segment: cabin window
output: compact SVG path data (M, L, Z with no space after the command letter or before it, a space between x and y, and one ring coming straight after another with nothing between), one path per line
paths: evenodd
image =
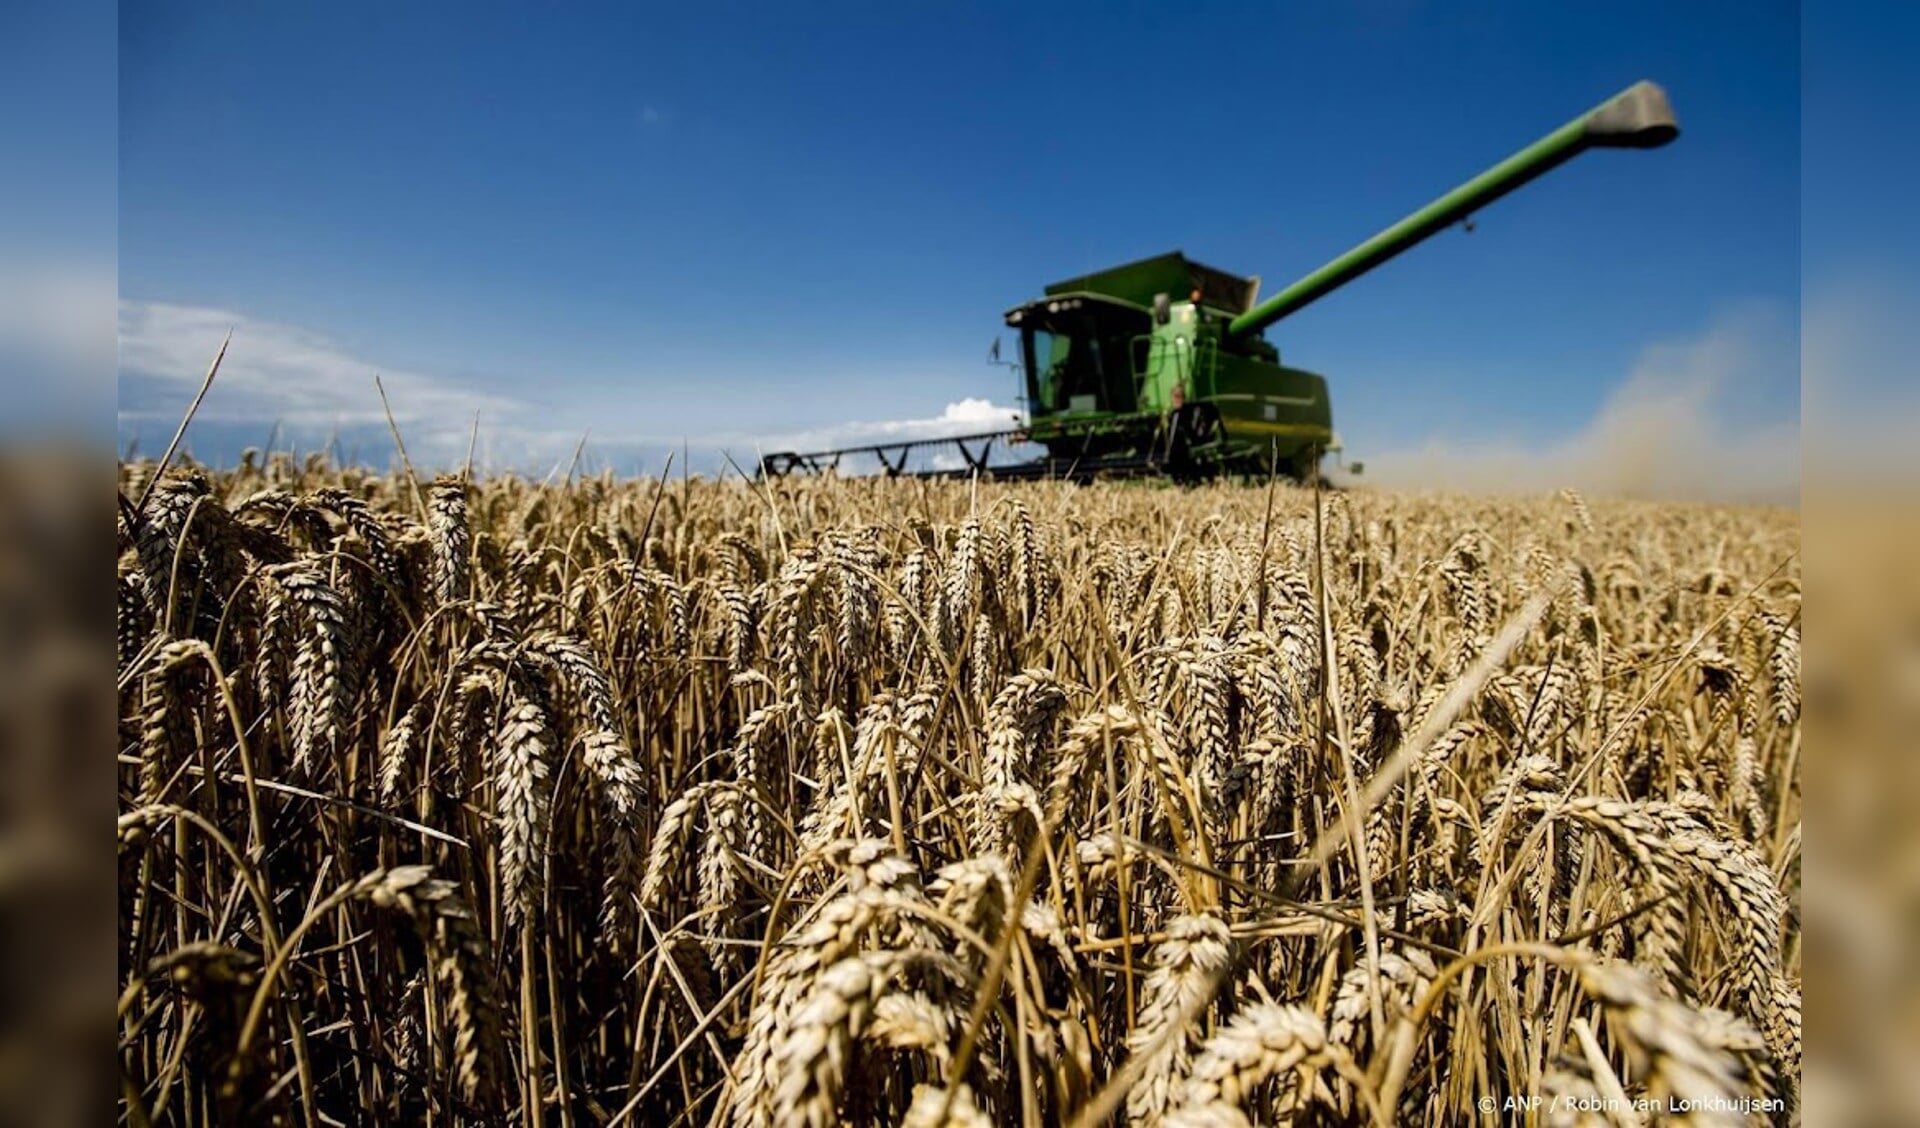
M1028 377L1029 411L1036 413L1046 413L1060 409L1056 399L1058 375L1065 362L1070 340L1042 330L1029 329L1023 333L1024 358Z
M1032 326L1022 329L1030 410L1038 415L1057 412L1132 411L1137 397L1136 380L1148 364L1151 336L1136 337L1137 325L1113 316L1110 311L1094 317L1089 311L1063 312L1047 319L1047 328Z

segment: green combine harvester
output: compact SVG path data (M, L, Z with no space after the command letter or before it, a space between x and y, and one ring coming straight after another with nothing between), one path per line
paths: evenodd
M1316 373L1283 365L1266 328L1591 148L1657 148L1676 138L1679 129L1663 89L1643 80L1508 158L1262 301L1258 281L1197 263L1177 251L1050 285L1043 296L1008 310L1005 323L1018 331L1028 422L1019 429L811 452L768 453L759 463L763 476L833 469L852 456L874 455L887 475L965 476L976 473L1000 479L1159 476L1192 481L1226 474L1265 475L1274 470L1304 482L1316 476L1323 451L1337 449L1326 380ZM1045 457L999 466L991 461L995 444L1044 446ZM947 466L910 470L911 455L947 447Z

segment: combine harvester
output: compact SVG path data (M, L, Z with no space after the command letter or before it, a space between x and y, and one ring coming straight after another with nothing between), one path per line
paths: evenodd
M1003 480L1151 476L1193 481L1225 474L1264 476L1273 469L1303 482L1315 477L1323 452L1338 449L1325 377L1281 364L1278 349L1263 336L1266 328L1591 148L1657 148L1676 138L1679 129L1663 89L1644 80L1509 157L1268 298L1258 300L1259 279L1240 277L1190 260L1178 251L1053 284L1043 297L1008 310L1004 321L1019 332L1027 424L1011 430L811 452L772 452L759 461L763 477L838 469L844 460L872 454L888 476L988 476ZM1032 461L992 465L995 443L1042 445L1047 455ZM950 466L938 470L909 469L910 456L945 448Z

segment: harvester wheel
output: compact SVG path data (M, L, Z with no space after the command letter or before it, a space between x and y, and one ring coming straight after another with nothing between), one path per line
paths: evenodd
M1210 476L1216 468L1201 461L1195 452L1218 440L1220 433L1220 421L1217 407L1207 403L1189 403L1178 409L1171 420L1167 452L1167 468L1172 477L1184 481L1197 480Z
M1290 475L1296 483L1304 487L1327 484L1320 470L1321 453L1318 449L1311 448L1296 456L1292 464Z

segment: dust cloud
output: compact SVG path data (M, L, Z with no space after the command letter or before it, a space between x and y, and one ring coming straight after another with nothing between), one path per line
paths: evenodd
M1494 494L1537 493L1569 487L1598 496L1778 504L1797 503L1800 481L1800 440L1798 419L1757 418L1743 398L1756 380L1792 379L1797 365L1796 344L1777 318L1750 309L1721 317L1695 339L1657 344L1647 349L1586 425L1570 435L1540 443L1434 438L1418 446L1376 454L1351 452L1365 462L1364 475L1344 477L1343 483L1405 489L1442 489Z

